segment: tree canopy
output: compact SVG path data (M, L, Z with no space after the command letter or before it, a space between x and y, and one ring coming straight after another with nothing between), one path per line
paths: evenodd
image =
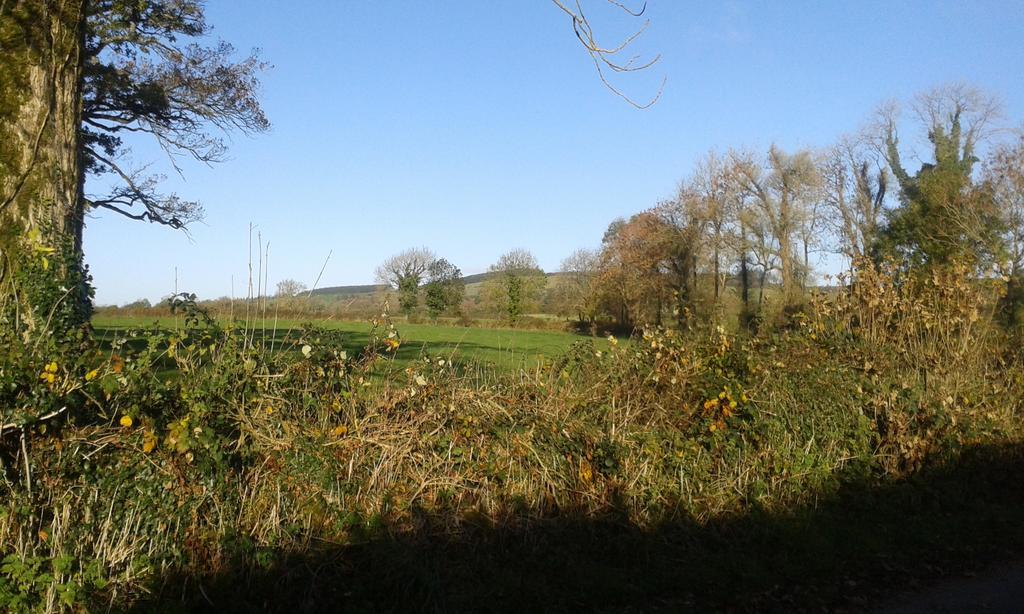
M905 266L940 265L966 260L982 268L989 267L998 257L1002 221L992 201L984 191L976 189L973 174L979 151L1000 112L999 104L995 99L973 88L956 84L927 91L918 97L914 106L919 128L925 131L930 144L932 160L923 162L919 170L913 174L905 168L898 128L898 109L891 107L882 110L879 139L887 162L899 188L899 205L890 211L879 244L882 253L897 257Z
M407 249L386 259L376 270L376 278L379 283L385 284L399 291L399 301L401 310L406 313L411 312L418 305L418 293L425 276L431 265L436 259L435 253L425 247Z
M445 259L439 258L432 262L427 270L428 275L425 287L425 302L430 316L435 319L443 313L447 311L458 309L465 295L465 285L462 278L462 273L459 268Z
M87 174L112 178L114 187L104 194L87 195L87 204L132 218L182 228L203 216L201 203L158 191L162 175L147 174L144 167L132 167L124 137L139 133L153 137L180 173L177 157L185 156L206 164L224 161L227 148L219 133L238 131L248 134L266 131L270 125L258 99L259 73L266 67L255 52L238 61L233 47L225 41L205 44L210 28L205 19L203 0L149 0L145 2L125 2L121 0L96 0L86 3L81 130L82 163Z
M535 306L546 283L546 277L532 253L522 248L511 250L505 253L493 264L489 268L490 275L485 291L489 301L503 314L507 321L513 324L517 323L522 315Z

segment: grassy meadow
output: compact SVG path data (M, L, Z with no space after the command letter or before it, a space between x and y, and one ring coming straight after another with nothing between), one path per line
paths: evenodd
M583 336L567 332L510 328L488 328L398 322L394 325L401 343L397 349L388 353L391 368L401 370L425 356L452 361L482 372L534 370L562 356L574 343L590 340L598 350L608 347L607 339ZM315 331L325 331L332 334L332 342L354 356L369 346L374 326L368 321L315 320L311 322L295 319L258 319L247 326L244 322L234 325L250 331L252 338L272 351L299 351L306 337L316 338ZM180 330L184 325L182 318L112 315L99 315L92 320L99 340L108 344L132 331L151 329L169 331ZM307 325L311 327L309 335L304 331Z

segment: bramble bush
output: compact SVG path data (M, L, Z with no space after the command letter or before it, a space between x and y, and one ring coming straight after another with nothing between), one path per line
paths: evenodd
M629 525L649 529L680 519L700 525L758 510L762 514L811 505L851 480L878 481L906 475L975 442L1020 441L1024 370L994 321L992 288L954 271L903 281L884 270L864 267L849 290L819 296L787 326L742 336L711 326L684 331L657 328L600 346L585 340L539 370L501 375L426 353L401 372L391 368L402 337L386 317L377 319L367 349L349 356L334 333L309 326L283 340L267 340L243 322L224 325L190 311L181 330L133 330L103 349L87 344L75 357L43 353L4 353L5 406L37 415L73 401L79 409L43 423L23 422L24 448L5 434L0 540L7 557L0 569L0 602L14 609L132 606L177 574L267 569L288 553L311 551L321 543L360 544L389 535L428 530L456 536L480 525L511 526L563 516L620 518ZM194 311L195 297L184 296L178 307Z

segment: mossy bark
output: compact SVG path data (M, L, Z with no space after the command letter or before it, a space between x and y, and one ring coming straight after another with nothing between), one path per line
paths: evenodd
M23 333L82 324L89 307L89 291L82 259L82 233L84 222L83 179L79 135L82 106L82 75L86 0L0 0L0 325Z

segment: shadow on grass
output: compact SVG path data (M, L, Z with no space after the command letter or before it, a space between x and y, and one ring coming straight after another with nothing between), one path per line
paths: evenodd
M923 580L972 569L1024 554L1024 446L977 446L964 451L960 461L927 469L903 480L883 483L849 481L814 504L774 514L753 507L746 513L700 525L686 518L669 520L644 531L613 512L602 517L583 517L568 510L548 511L543 518L508 514L517 520L499 526L446 513L419 511L405 529L384 526L353 545L323 545L307 551L275 551L246 555L216 571L172 574L155 582L151 596L137 611L517 611L862 610L896 590L904 590Z

